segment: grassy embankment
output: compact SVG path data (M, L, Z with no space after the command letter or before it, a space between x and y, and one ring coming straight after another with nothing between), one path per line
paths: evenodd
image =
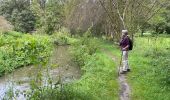
M119 88L117 80L116 67L115 63L113 61L109 55L105 52L104 53L104 49L108 49L107 47L105 48L105 41L104 41L100 39L85 38L80 40L82 41L78 43L79 44L73 47L76 48L72 50L74 50L75 59L76 57L75 61L77 61L84 73L83 72L82 78L75 84L81 85L80 90L84 92L84 93L88 93L89 100L118 100L119 96L118 97L119 92ZM96 48L96 52L95 50Z

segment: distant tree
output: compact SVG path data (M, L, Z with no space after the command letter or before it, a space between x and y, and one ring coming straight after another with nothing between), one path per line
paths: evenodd
M101 5L104 9L107 14L109 19L110 19L111 25L116 36L116 38L120 37L120 31L123 29L128 29L130 33L132 36L133 38L133 34L137 32L139 28L144 28L144 27L150 19L156 15L161 9L165 7L169 4L169 0L99 0L99 1Z
M166 28L165 26L166 33L170 34L170 7L169 5L166 9L166 12L164 14L166 21Z
M31 8L33 11L37 16L36 15L37 22L36 24L37 28L48 34L52 34L55 31L60 29L60 28L63 24L64 15L63 12L64 14L64 9L63 7L64 5L62 0L34 0L32 3Z
M30 0L5 0L1 1L0 11L1 15L2 15L9 21L13 24L14 28L14 30L26 33L33 31L35 26L35 17L33 13L30 9Z
M88 30L90 28L91 28L93 32L92 33L96 35L99 35L101 31L103 31L101 27L102 27L103 23L103 19L107 19L103 16L104 14L103 8L99 5L99 4L97 0L69 0L65 8L66 20L65 19L66 26L72 30L78 30L77 32L73 31L75 33L81 34Z
M152 33L160 34L165 33L166 33L170 34L170 5L168 6L163 9L161 9L159 13L158 13L152 18L148 21L148 24L151 26L145 28L148 29L148 28L152 30L153 32Z
M120 35L122 29L128 29L131 36L140 30L145 31L150 24L147 22L169 4L170 0L70 0L67 6L66 11L66 20L67 26L71 29L81 29L85 31L90 27L94 27L92 28L93 32L91 33L96 33L96 35L103 34L110 38L113 38L117 40L121 37L121 33Z
M166 25L166 21L165 16L162 15L162 14L158 14L152 18L149 22L150 25L152 30L155 32L153 33L157 33L160 34L165 32Z

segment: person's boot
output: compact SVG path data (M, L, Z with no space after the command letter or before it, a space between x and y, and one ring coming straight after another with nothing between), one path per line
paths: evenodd
M127 72L130 72L131 70L132 69L127 69Z
M121 71L120 74L126 74L127 71Z

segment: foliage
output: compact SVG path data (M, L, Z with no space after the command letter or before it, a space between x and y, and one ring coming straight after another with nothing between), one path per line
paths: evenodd
M34 0L31 6L33 12L37 15L36 18L36 23L37 21L36 25L39 30L40 28L40 31L42 31L50 35L54 33L55 31L60 29L63 23L64 15L64 10L63 5L60 0L49 0L43 4L44 6L42 7L41 1L40 3L38 0Z
M24 10L20 12L18 10L14 10L11 16L11 18L12 22L11 22L14 26L14 30L17 31L27 33L33 31L35 26L35 17L33 13L29 10Z
M6 1L1 1L1 5L0 9L1 15L5 16L7 20L11 22L14 27L14 30L17 31L26 33L30 32L34 30L35 22L35 20L36 22L35 17L33 13L30 9L30 0L16 0L18 1L14 0L4 0Z
M89 55L93 55L96 51L99 45L97 42L97 40L90 37L83 37L85 38L80 38L80 41L74 44L74 45L75 48L73 48L72 52L74 56L74 61L75 61L79 64L77 65L83 66L85 63L85 59L87 59L91 56ZM80 49L77 49L78 48Z
M77 40L78 39L70 38L70 34L67 32L61 32L63 31L59 32L53 33L54 34L50 36L54 44L59 45L69 45L75 43Z
M82 89L88 93L90 93L90 96L92 96L90 100L100 100L107 99L109 100L114 99L116 100L118 95L117 95L116 91L118 90L117 86L117 82L115 81L116 80L112 81L112 78L116 78L116 73L115 75L116 69L112 67L115 66L110 57L100 49L97 48L102 47L103 49L107 49L109 48L105 47L105 41L97 39L90 37L83 37L85 38L80 40L83 40L77 44L75 44L72 51L74 59L80 66L84 73L82 77L75 85L76 87L76 85L81 86L78 88ZM75 49L78 48L80 49ZM112 90L112 94L111 92ZM115 92L113 92L114 90Z
M5 32L0 35L0 63L1 61L0 70L0 76L1 76L6 72L10 72L19 67L24 66L30 64L37 64L42 61L49 58L51 51L51 42L49 38L45 36L40 36L22 35L22 33L12 32Z
M85 31L86 31L91 25L93 30L93 34L97 35L105 35L110 38L115 38L118 42L121 36L121 31L119 30L125 29L129 30L129 35L133 36L135 33L139 31L138 29L144 30L144 29L148 27L148 22L152 17L157 16L157 12L158 14L162 9L166 9L166 8L169 4L169 0L135 0L137 1L131 0L81 0L83 1L75 0L69 0L71 1L67 4L68 8L66 6L66 22L68 27L72 30L76 32L75 30L78 29L84 32Z

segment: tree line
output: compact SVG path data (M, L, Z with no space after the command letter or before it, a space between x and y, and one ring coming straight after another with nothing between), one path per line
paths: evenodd
M153 33L166 33L170 34L170 0L2 0L0 6L0 14L4 16L14 27L14 30L22 32L27 33L34 31L41 31L42 33L53 34L57 30L61 29L63 27L70 29L70 32L74 34L82 34L90 28L93 34L97 36L104 35L108 36L108 37L117 39L120 38L120 31L123 29L128 29L131 36L140 31L142 36L144 32L149 30Z

